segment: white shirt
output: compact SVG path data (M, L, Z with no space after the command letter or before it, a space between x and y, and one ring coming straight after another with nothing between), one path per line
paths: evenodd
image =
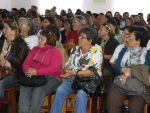
M0 39L3 33L2 31L0 34Z
M39 40L39 39L36 35L32 35L26 38L24 38L25 41L30 49L31 50L34 46L38 46Z
M63 26L59 31L60 31L60 36L59 40L61 43L62 38L61 33L62 30L64 30Z
M125 21L121 21L120 24L120 28L126 27L125 26Z
M37 34L36 34L39 39L40 36L40 32L43 30L39 30Z
M111 63L115 62L117 59L119 54L122 49L123 47L124 49L124 44L121 44L117 46L110 60Z
M150 48L150 40L149 40L146 47L148 51Z

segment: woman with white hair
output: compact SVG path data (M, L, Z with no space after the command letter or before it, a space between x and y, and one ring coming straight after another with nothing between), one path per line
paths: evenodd
M37 36L35 35L36 33L36 27L34 21L30 18L24 17L20 17L19 20L19 26L21 33L22 36L30 49L30 51L33 47L38 45L38 40L39 40Z

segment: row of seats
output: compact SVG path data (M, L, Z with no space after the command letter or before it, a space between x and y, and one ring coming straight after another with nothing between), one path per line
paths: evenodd
M18 109L16 102L16 91L19 91L20 89L20 87L18 86L16 87L7 88L5 89L6 95L6 97L9 102L8 101L8 105L9 113L17 113L17 109ZM65 112L70 111L74 112L75 103L75 99L76 95L75 93L70 93L72 94L69 94L66 98L64 102L63 111L63 113L67 113ZM86 113L92 113L92 107L93 99L89 97L88 100ZM96 108L97 112L99 113L99 112L101 108L102 99L102 95L100 96L95 100L97 101ZM52 101L52 96L56 93L54 92L48 95L48 104L47 111L49 112L51 107ZM64 47L66 51L67 55L69 55L71 49L77 45L69 45L65 44ZM109 80L111 82L113 81L113 77L111 76L105 77L105 78L102 76L104 87L106 90L106 82L104 81ZM142 113L147 113L148 109L148 105L146 104L144 107L144 112ZM123 104L124 105L128 105L129 101L126 99ZM103 61L101 68L102 73L103 73L104 67L104 63ZM104 56L104 48L102 48L102 53ZM70 101L67 100L71 100L71 104L70 106Z

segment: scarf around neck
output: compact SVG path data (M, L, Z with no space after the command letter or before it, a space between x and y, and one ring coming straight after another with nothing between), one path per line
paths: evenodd
M123 57L121 61L121 67L130 66L132 64L136 65L140 64L144 64L147 52L147 49L145 47L141 47L139 48L128 48Z

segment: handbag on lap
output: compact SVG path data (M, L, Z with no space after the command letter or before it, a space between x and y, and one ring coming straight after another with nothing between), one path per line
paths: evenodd
M41 86L46 84L48 81L45 76L46 75L41 75L35 76L37 75L30 77L28 77L24 75L25 76L23 76L18 80L18 84L19 82L22 86L35 87ZM41 66L42 62L49 51L50 49L47 50L47 51L40 62L36 61L35 59L38 54L40 51L40 49L34 57L32 61L33 62L37 64L40 64Z
M40 76L32 76L31 78L26 76L21 77L18 81L18 84L19 82L22 86L35 87L41 86L46 84L48 81L45 77L46 76L42 75Z
M104 90L103 89L103 85L102 80L98 73L97 74L97 70L93 67L89 67L89 71L90 70L95 73L95 75L86 77L81 77L77 75L79 74L76 74L76 75L71 86L74 91L75 92L76 92L81 89L84 90L89 97L95 98L101 95L101 94Z

